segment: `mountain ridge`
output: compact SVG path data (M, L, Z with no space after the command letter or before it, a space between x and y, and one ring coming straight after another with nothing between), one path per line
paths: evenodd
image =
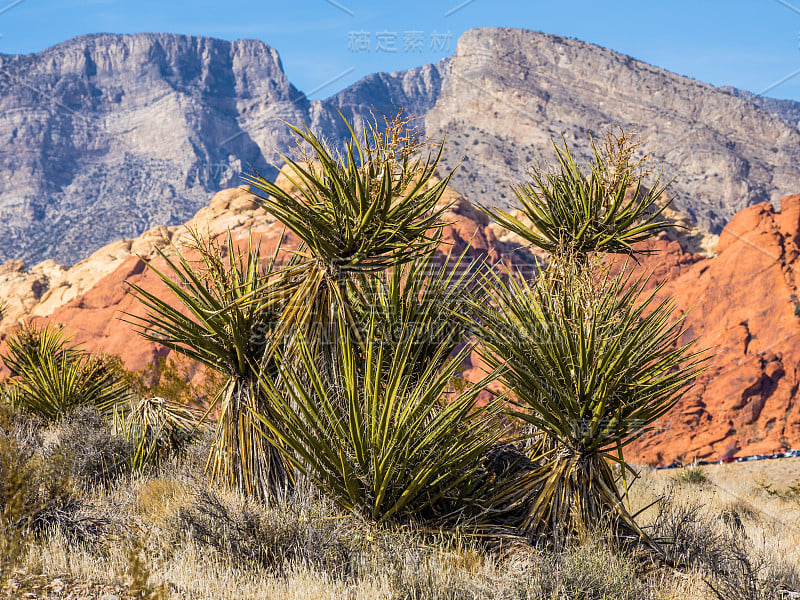
M419 117L432 140L448 135L441 170L458 168L453 182L472 202L510 207L515 202L508 185L520 179L530 165L552 155L549 142L563 135L583 157L588 134L599 136L610 123L641 127L646 148L675 182L676 207L703 228L716 234L739 208L789 194L800 170L800 130L751 101L596 45L548 34L517 29L483 28L464 33L453 57L405 71L372 74L323 100L310 100L286 78L278 51L259 39L229 41L167 33L91 34L65 41L39 53L0 56L0 260L19 259L34 263L47 259L72 265L110 241L134 237L155 226L179 224L189 219L215 190L239 184L240 173L255 168L269 176L277 174L278 153L288 151L292 139L282 122L305 123L336 144L348 134L338 112L356 124L393 105Z

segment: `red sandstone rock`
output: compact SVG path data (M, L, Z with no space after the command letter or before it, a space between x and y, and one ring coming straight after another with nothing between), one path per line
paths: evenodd
M800 362L800 307L794 273L800 266L800 194L783 198L780 213L767 203L752 206L738 213L725 228L718 241L718 257L688 261L672 248L644 260L641 268L655 270L658 280L667 282L661 293L675 297L678 311L688 311L686 325L702 346L712 348L714 353L708 372L701 377L692 393L686 395L660 423L662 429L644 436L628 449L629 459L655 464L681 460L719 458L735 454L743 455L778 451L790 447L800 447L800 413L798 409L798 366Z

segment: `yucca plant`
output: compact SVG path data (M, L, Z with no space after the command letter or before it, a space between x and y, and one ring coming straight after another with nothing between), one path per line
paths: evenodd
M661 175L648 187L642 184L642 174L632 160L638 142L622 131L616 137L612 131L607 135L604 147L600 148L591 140L593 162L583 167L577 162L564 139L562 147L553 142L557 165L553 170L531 169L529 182L511 187L520 203L522 215L530 221L532 227L516 216L502 209L482 207L495 221L532 244L552 254L565 253L584 260L589 253L611 253L631 256L648 251L641 248L634 250L633 246L673 226L660 216L670 201L661 202L667 186L661 184Z
M39 326L32 322L28 322L21 325L7 340L7 353L1 358L13 377L19 375L24 368L41 363L47 357L52 357L59 362L69 362L80 358L81 353L79 348L69 343L69 336L64 328L46 324Z
M282 454L258 434L254 412L271 414L272 409L258 385L259 370L268 337L276 326L281 307L275 307L269 297L272 284L279 285L280 275L276 275L280 242L266 264L262 264L260 248L250 240L247 251L239 251L228 233L226 244L204 239L195 232L193 248L200 260L193 262L176 250L175 259L160 253L167 267L163 271L148 263L149 267L167 288L169 296L158 295L135 284L128 284L147 310L144 316L128 314L128 320L145 338L159 343L224 375L227 379L209 410L218 409L218 421L208 463L212 479L264 499L269 499L292 484L292 478Z
M357 348L348 326L339 318L337 344L324 348L339 355L328 363L338 367L330 374L321 373L318 360L304 340L299 340L300 360L278 358L279 379L261 378L262 386L274 409L271 415L257 415L267 436L306 477L344 509L379 522L410 517L435 520L445 518L437 510L475 475L481 458L501 434L495 424L497 404L477 408L475 400L485 381L444 401L452 377L470 350L467 346L448 359L449 345L443 344L422 373L418 373L410 340L420 331L411 325L401 330L398 344L385 341L377 332L378 323L374 318L367 333L363 355Z
M339 316L345 320L358 346L364 347L354 314L354 303L359 301L361 278L410 261L438 245L438 232L444 224L441 218L447 207L438 205L451 175L431 185L442 150L419 157L422 146L419 134L407 119L397 116L382 132L375 123L367 124L363 136L358 136L345 120L351 134L342 152L334 151L307 128L290 127L297 138L299 150L295 158L282 157L288 166L283 171L298 192L287 191L257 173L245 177L265 208L304 242L296 255L301 259L290 272L293 288L283 291L285 302L281 328L274 336L275 343L281 343L288 337L305 339L306 344L321 357L320 340L334 336Z
M645 190L640 164L632 161L638 144L631 135L611 131L602 150L592 141L594 161L586 170L578 165L567 147L555 147L559 167L553 172L533 171L530 184L516 189L531 227L504 211L486 210L501 223L531 243L550 252L549 264L530 282L512 273L488 275L484 284L493 298L491 305L482 304L482 354L489 365L503 369L501 380L515 399L511 415L537 430L529 451L534 467L498 494L497 502L524 515L516 524L527 535L562 539L565 534L589 532L600 520L610 516L617 533L647 539L625 507L628 468L622 449L644 433L671 408L704 367L708 355L686 341L682 318L672 319L673 302L656 299L660 288L646 292L647 278L633 278L627 266L605 260L610 253L634 258L644 250L636 245L670 226L660 216L659 200L666 190L657 183ZM618 463L625 487L620 494L611 466Z
M12 373L12 377L5 382L5 390L12 404L50 420L55 420L67 414L79 406L94 405L102 412L110 412L115 404L128 398L129 389L110 365L108 357L101 354L90 355L82 351L79 345L70 344L70 339L64 330L47 325L40 328L34 325L24 325L8 339L8 351L3 357L3 361Z
M115 407L113 422L114 432L125 437L133 446L130 462L131 469L138 470L146 465L158 463L171 453L178 452L202 428L203 412L171 400L159 397L135 399Z
M694 341L684 342L683 320L670 318L675 305L669 300L655 300L659 288L645 293L646 279L632 279L630 274L601 275L595 280L585 277L578 269L564 270L550 267L531 283L515 278L504 279L496 275L489 279L496 305L484 310L483 355L489 365L503 368L501 380L514 396L512 415L533 426L541 433L532 453L541 467L527 476L524 485L535 491L528 515L520 525L525 534L548 535L589 531L600 519L611 514L622 532L641 535L620 494L610 465L617 462L624 473L627 468L622 449L651 429L654 421L666 414L702 369L707 356L693 349ZM505 493L519 493L511 486Z
M385 272L364 280L362 295L369 303L356 305L358 321L364 330L375 320L376 333L388 344L409 344L409 367L420 374L437 359L445 359L461 345L468 342L476 320L475 306L488 298L480 283L479 277L486 269L485 261L471 261L465 252L458 256L429 252L409 262L397 265ZM415 330L412 335L407 332Z

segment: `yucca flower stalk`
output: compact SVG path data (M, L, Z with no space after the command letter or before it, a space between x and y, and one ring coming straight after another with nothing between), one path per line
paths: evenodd
M280 329L274 333L274 347L286 340L304 338L307 345L322 359L320 339L333 339L339 317L345 320L358 347L365 347L355 315L355 303L362 303L360 284L365 278L413 260L436 247L443 222L441 218L447 207L438 204L451 176L431 184L443 148L420 158L421 145L419 133L399 115L381 132L376 122L367 124L363 136L358 136L345 120L351 134L342 152L334 151L307 128L290 126L297 138L299 151L296 158L282 157L287 165L283 172L299 192L289 192L255 172L245 178L266 209L302 240L303 244L296 254L300 259L289 274L295 288L282 291L286 300Z
M258 383L260 368L270 369L270 363L262 364L267 339L277 324L282 307L274 305L275 297L270 296L273 285L280 286L278 262L280 242L266 264L262 264L260 248L250 240L246 251L238 250L229 232L224 244L205 239L193 231L194 243L192 248L200 257L195 263L175 249L175 259L160 253L167 266L164 272L147 263L171 294L163 298L135 284L128 284L147 310L145 316L128 314L128 321L147 339L159 343L224 375L227 379L208 411L218 409L219 415L207 467L213 480L263 499L269 499L284 492L292 483L292 476L281 453L259 434L253 411L270 414L272 410Z
M481 458L502 434L495 424L499 405L476 406L476 397L487 381L482 381L444 401L452 377L470 350L468 345L448 359L448 345L441 345L429 364L420 374L410 341L420 333L418 324L407 323L399 333L399 344L386 342L377 332L378 322L373 317L365 339L365 353L357 349L348 326L339 318L337 344L323 348L339 355L328 363L337 367L330 375L320 371L319 361L304 340L299 340L299 361L278 355L278 378L262 377L261 384L274 409L271 414L257 414L265 434L304 475L345 510L381 523L406 518L440 520L446 517L438 511L453 496L476 475Z

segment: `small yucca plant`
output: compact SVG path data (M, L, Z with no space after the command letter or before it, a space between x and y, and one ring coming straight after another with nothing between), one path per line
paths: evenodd
M12 404L47 419L54 420L64 416L79 406L94 405L102 412L110 412L116 404L128 398L129 390L108 357L102 354L90 355L82 351L79 345L71 344L65 330L46 325L40 328L34 325L24 325L8 339L8 350L2 359L13 375L5 382L5 390Z
M116 406L114 414L114 432L125 437L133 446L130 466L134 471L147 465L158 463L171 453L179 451L202 427L203 412L176 402L158 397L140 399Z
M437 520L445 518L438 510L443 506L451 507L450 499L460 494L461 486L469 487L482 457L501 435L495 423L497 404L476 407L476 398L485 381L444 400L452 377L470 350L467 346L447 359L448 346L442 345L424 370L419 372L410 341L420 331L410 324L400 331L399 345L382 340L374 318L365 338L365 354L358 350L345 323L340 318L337 342L323 349L339 355L329 363L338 366L330 375L321 372L316 358L302 339L300 343L300 361L278 358L278 380L262 378L261 385L275 410L258 416L269 439L284 450L287 459L342 508L379 522L408 517Z
M227 378L210 409L218 408L219 416L208 464L212 479L265 499L283 492L293 481L282 455L259 434L254 412L270 414L271 409L258 384L260 365L269 371L269 364L261 365L268 337L277 325L277 316L281 309L273 305L269 296L273 284L280 285L280 276L275 275L280 243L266 264L262 264L260 248L251 241L246 251L238 250L229 233L225 245L194 235L194 250L200 258L195 264L176 250L177 257L173 259L161 253L167 267L163 272L148 262L149 267L169 290L169 296L162 297L134 284L128 284L147 309L146 316L128 315L128 320L146 338L164 345L178 353L198 361Z

